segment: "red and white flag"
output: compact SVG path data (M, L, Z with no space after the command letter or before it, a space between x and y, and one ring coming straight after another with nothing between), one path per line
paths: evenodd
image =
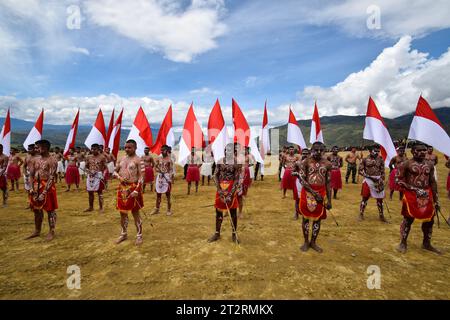
M370 96L369 98L363 134L363 138L368 140L372 140L380 145L380 151L385 163L385 166L388 167L391 159L397 155L396 150L384 121L379 112L372 98Z
M102 110L100 109L97 116L95 123L85 141L85 145L90 149L92 145L92 144L105 145L106 135L105 125Z
M208 122L208 135L209 143L215 159L216 163L226 155L224 151L227 143L227 131L224 119L218 99L217 99L213 108L210 114Z
M271 151L270 150L270 146L269 133L268 123L267 106L267 102L266 100L264 108L264 112L262 124L261 135L260 133L259 143L261 158L264 159L266 154Z
M262 163L264 162L258 149L255 139L252 135L251 130L245 117L236 101L232 98L232 113L234 128L234 141L240 144L241 146L250 147L250 152L254 157L257 162Z
M317 104L315 103L313 115L311 124L310 141L311 144L318 141L324 143L321 127L320 123L320 119L318 111Z
M153 143L152 134L151 128L147 118L142 107L140 106L134 121L131 129L127 138L127 141L131 139L136 141L137 145L136 154L139 156L143 156L145 147L151 147Z
M109 146L109 143L113 128L114 128L114 117L115 109L113 109L109 123L107 133L106 132L105 146Z
M108 145L107 145L110 150L111 154L113 154L116 159L120 148L121 128L122 124L123 108L115 122L111 131L111 133Z
M444 154L450 157L450 138L428 103L422 96L420 96L418 102L415 114L411 124L408 136L408 139L418 140L432 146Z
M78 127L79 117L79 109L74 120L71 128L68 135L64 149L63 154L64 158L65 157L69 154L70 149L75 148L75 145Z
M306 148L306 144L301 130L296 119L294 114L291 108L289 108L289 115L287 133L287 142L292 143L299 146L302 149Z
M160 156L161 152L161 148L163 145L167 145L173 148L175 144L175 137L173 132L172 123L172 105L170 105L168 110L161 124L155 143L151 148L151 152Z
M0 142L3 146L3 154L7 155L8 157L10 154L10 150L11 142L10 144L11 136L11 128L10 113L10 109L8 108L7 114L2 129L0 133Z
M186 160L190 154L192 148L200 149L204 147L205 145L204 137L203 132L196 118L193 107L193 104L191 104L185 119L183 131L179 146L179 158L178 160L179 164L185 164Z
M33 144L37 141L42 139L43 130L44 114L44 110L43 108L35 124L29 133L23 144L23 145L26 151L28 149L28 145Z

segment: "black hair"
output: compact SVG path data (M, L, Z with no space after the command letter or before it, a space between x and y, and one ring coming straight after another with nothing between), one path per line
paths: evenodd
M136 148L137 146L137 144L135 140L131 139L130 139L126 141L126 143L130 143L134 145Z
M47 147L46 148L49 150L51 146L51 145L50 141L43 139L41 140L39 140L35 142L35 145Z

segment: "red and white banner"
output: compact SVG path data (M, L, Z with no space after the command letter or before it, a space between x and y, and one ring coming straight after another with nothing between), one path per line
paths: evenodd
M185 119L183 131L181 139L179 145L179 153L178 164L184 165L187 159L191 152L191 148L202 149L205 145L203 132L196 118L193 107L193 104L191 104Z
M114 119L115 109L113 109L110 119L108 127L107 133L106 133L105 146L109 146L109 143L113 128L114 128Z
M320 123L320 119L318 111L317 104L315 103L313 115L311 124L310 141L311 145L315 142L320 142L324 143L322 131Z
M145 147L151 147L153 143L152 136L151 128L147 118L142 107L140 106L127 139L128 140L132 139L136 141L137 145L136 154L139 156L143 156Z
M240 144L241 146L250 147L250 152L254 157L257 162L262 163L264 162L262 158L256 143L255 137L253 136L247 121L244 115L236 101L232 98L232 113L234 128L234 141Z
M107 145L110 150L111 154L113 154L116 159L120 148L121 128L122 124L123 108L115 122L111 131L111 133L108 145Z
M100 109L97 116L95 123L85 141L85 145L90 149L92 145L92 144L105 145L106 135L105 130L105 126L103 114L101 109Z
M70 149L75 148L76 139L78 127L79 117L79 110L78 110L67 138L63 153L63 156L66 157L69 153Z
M11 139L11 128L10 113L10 109L8 108L7 114L2 129L0 133L0 142L3 146L3 154L7 155L8 156L10 155Z
M372 140L380 145L381 156L383 157L386 167L388 167L391 159L397 155L396 150L384 121L379 112L372 98L370 96L369 98L363 134L363 138L368 140Z
M28 149L28 145L33 144L37 141L42 139L43 130L44 114L44 110L43 108L35 124L29 133L23 144L23 145L26 151Z
M265 102L263 119L261 133L259 139L260 154L262 159L264 159L266 154L271 151L270 150L270 145L269 134L268 121L267 106L267 102Z
M172 105L170 105L168 110L163 120L158 133L155 143L151 148L151 152L160 156L161 152L161 148L163 145L167 145L173 148L175 144L175 138L172 126Z
M294 114L291 108L289 108L289 115L287 133L287 142L290 143L297 145L302 149L306 148L306 144L301 130L296 119Z
M224 119L218 99L217 99L213 108L210 114L208 122L208 135L209 143L215 159L216 163L225 156L225 148L228 141L227 136L227 131Z
M432 146L439 151L448 156L450 156L450 138L428 103L422 96L420 96L418 102L414 118L413 118L407 139L418 140Z

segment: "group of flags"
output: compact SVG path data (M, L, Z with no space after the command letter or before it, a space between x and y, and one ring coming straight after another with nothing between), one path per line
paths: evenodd
M441 123L426 100L420 96L409 132L408 139L421 141L433 147L446 155L450 157L450 139ZM142 107L139 107L127 139L136 140L137 146L136 154L140 156L144 154L144 150L147 146L152 153L160 155L162 145L175 146L175 138L172 126L172 107L171 104L162 122L155 142L153 143L152 131L148 120ZM263 163L265 155L270 151L269 129L268 125L267 102L265 104L261 132L259 136L259 150L244 114L236 101L232 98L233 141L250 148L251 153L257 162ZM381 154L387 167L397 152L385 123L373 99L369 97L363 134L364 139L371 140L379 144L381 149ZM115 120L113 109L107 132L102 111L100 108L93 126L85 141L85 145L90 148L92 144L107 145L113 155L117 157L120 145L123 109ZM192 148L201 149L206 146L204 134L194 112L194 107L192 102L186 116L180 141L178 163L184 164L191 152ZM227 143L231 142L227 133L227 129L218 98L209 115L207 132L209 145L216 161L224 157L224 150ZM297 145L302 149L307 147L302 132L290 106L287 129L287 142ZM317 104L315 101L311 125L310 143L324 142ZM24 148L42 138L44 118L43 108L37 120L23 144ZM11 133L10 110L8 109L6 119L0 134L0 142L3 146L3 151L5 155L10 155L10 139ZM64 150L64 157L68 154L70 149L74 148L77 134L80 110L78 110L67 138Z

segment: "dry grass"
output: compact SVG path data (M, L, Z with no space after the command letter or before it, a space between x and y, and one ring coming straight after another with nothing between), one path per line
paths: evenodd
M216 243L208 244L206 240L214 230L214 208L200 208L213 203L214 187L200 187L200 193L186 196L186 183L178 178L174 187L174 217L165 216L165 202L162 207L162 214L146 218L144 222L144 243L141 248L134 247L135 228L130 219L129 240L119 245L112 244L119 234L119 215L115 208L113 187L105 196L106 214L81 212L87 207L87 194L83 192L62 193L63 185L58 186L59 209L56 239L48 244L43 240L49 225L44 226L43 235L39 238L27 241L22 240L34 229L32 213L24 209L26 205L23 191L11 194L9 207L0 211L0 298L5 299L259 299L450 299L450 229L441 221L441 228L434 227L433 243L446 253L440 256L421 250L422 233L419 224L414 224L409 241L409 251L403 255L396 252L395 248L399 242L400 202L396 200L389 202L392 224L382 224L377 219L377 210L373 199L369 202L365 222L357 222L360 185L345 185L332 211L341 226L336 226L330 216L322 225L319 243L325 251L322 255L310 250L305 254L299 251L302 240L299 221L292 220L294 204L290 197L282 200L276 177L270 176L263 182L257 181L250 190L243 219L239 221L239 233L242 244L238 247L232 243L229 221L224 220L222 239ZM367 276L366 271L369 264L381 267L382 281L380 290L368 290L366 284ZM81 290L70 290L66 288L67 267L74 264L81 268ZM449 200L445 196L445 183L447 172L440 155L439 174L439 189L445 214L450 212ZM154 208L155 194L145 193L145 213Z

